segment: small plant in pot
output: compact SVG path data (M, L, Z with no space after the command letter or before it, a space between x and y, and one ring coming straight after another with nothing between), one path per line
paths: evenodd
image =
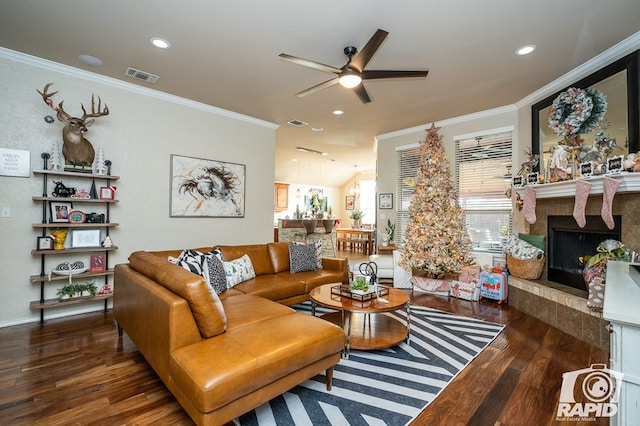
M368 292L369 288L367 277L363 276L356 276L350 285L350 290L355 293L359 294L363 294Z
M387 223L387 227L385 228L385 232L382 236L384 246L391 244L392 246L394 243L395 228L395 224L390 221L392 220L388 219Z
M67 284L69 285L66 285L61 288L57 289L57 293L56 293L60 300L66 300L72 297L75 293L75 285Z
M84 297L93 296L95 295L97 291L97 287L92 283L94 282L92 282L88 283L78 284L78 288L80 295Z

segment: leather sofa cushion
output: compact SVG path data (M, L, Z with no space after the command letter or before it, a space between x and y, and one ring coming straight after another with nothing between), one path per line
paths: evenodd
M271 262L271 258L266 244L256 244L254 245L243 245L235 246L221 245L215 247L220 249L222 253L222 260L227 262L239 258L245 254L249 256L252 262L256 275L273 274L274 270Z
M295 313L295 310L279 303L275 304L271 301L264 298L248 294L241 294L236 296L223 299L222 301L227 317L227 331L231 330L249 325L274 317Z
M205 338L213 337L225 332L227 320L223 306L219 298L201 276L192 273L177 265L168 262L166 258L142 251L131 253L129 259L131 268L155 281L164 287L187 300L201 335Z
M290 243L284 242L279 242L275 243L268 243L268 248L275 274L277 273L289 270L290 264L289 247Z
M173 352L170 362L170 371L175 383L185 394L190 396L196 407L202 412L210 412L252 393L261 388L322 359L340 352L344 346L345 334L341 328L324 320L304 314L292 312L291 313L268 318L245 327L237 327L215 338L180 348Z
M283 273L256 276L255 278L245 281L234 286L235 289L247 294L251 294L263 297L270 300L277 301L291 297L305 294L305 284L297 277L293 277L287 272L281 272Z
M292 280L303 284L304 288L301 294L307 294L314 288L321 285L326 284L334 283L338 284L342 282L343 275L341 271L323 269L321 270L300 272L298 273L283 272L277 275L282 280Z

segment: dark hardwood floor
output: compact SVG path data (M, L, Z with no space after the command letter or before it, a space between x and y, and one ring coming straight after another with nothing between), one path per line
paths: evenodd
M43 324L29 324L0 329L0 425L189 425L193 423L148 365L127 336L118 339L116 325L110 311L47 321ZM492 301L471 302L416 292L412 297L412 303L507 325L501 335L472 362L429 406L412 424L420 425L555 425L555 415L563 372L586 368L595 363L608 363L608 354L515 309ZM605 418L588 424L608 424Z

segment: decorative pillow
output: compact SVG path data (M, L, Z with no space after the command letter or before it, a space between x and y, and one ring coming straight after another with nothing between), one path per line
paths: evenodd
M318 269L318 265L316 253L316 245L312 243L310 244L290 244L289 248L290 260L290 267L289 269L291 273L295 273L307 271L314 271Z
M313 245L315 248L315 254L317 262L317 266L316 269L321 269L323 268L322 259L323 257L322 242L323 241L319 240L315 242L304 243L306 242L295 242L292 244L303 245Z
M222 254L220 249L214 249L207 258L207 262L209 271L209 283L218 296L227 289L227 283L225 270L224 265L222 259Z
M218 295L227 289L227 283L224 269L221 258L221 251L217 249L208 253L203 253L196 250L183 250L178 258L169 257L169 261L177 264L187 270L195 274L202 276L205 280L216 293Z
M209 283L209 269L206 263L206 254L195 250L188 249L182 251L177 260L177 264L187 270L197 275L199 275L206 279L204 280Z
M231 288L237 284L256 277L251 258L246 254L241 257L228 262L223 261L226 278L227 288Z
M525 241L534 246L542 250L545 250L545 236L543 235L536 235L519 233L518 238Z
M544 255L544 251L538 248L519 238L515 235L511 235L507 243L504 248L504 253L509 255L517 259L525 260L537 258L540 259Z

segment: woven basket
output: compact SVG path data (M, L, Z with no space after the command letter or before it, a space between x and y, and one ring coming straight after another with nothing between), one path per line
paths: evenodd
M512 276L524 279L537 279L541 276L545 263L545 256L543 255L540 259L536 258L524 260L513 257L507 254L506 256L507 262L507 269Z

